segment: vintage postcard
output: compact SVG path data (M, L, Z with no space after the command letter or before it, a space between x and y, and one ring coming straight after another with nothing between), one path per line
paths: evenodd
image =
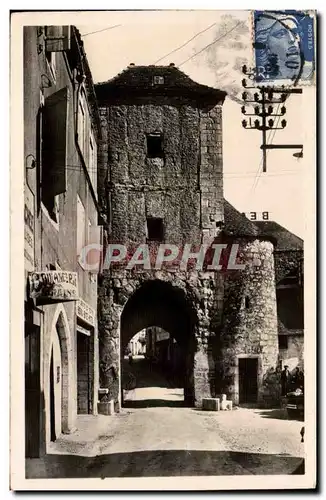
M183 10L16 12L11 18L11 490L270 490L316 488L316 406L315 248L317 15L315 11Z

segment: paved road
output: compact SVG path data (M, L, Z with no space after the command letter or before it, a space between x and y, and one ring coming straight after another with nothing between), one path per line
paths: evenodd
M286 419L282 410L268 410L236 409L230 412L206 412L195 409L182 407L182 389L163 387L164 383L159 376L155 388L141 387L129 394L131 408L124 408L120 414L113 417L103 417L108 419L100 435L88 448L87 452L78 452L89 456L59 455L49 456L50 462L46 473L54 477L113 477L214 475L249 474L292 474L302 463L304 447L300 439L301 422ZM159 406L152 406L150 399L155 398L154 404ZM59 456L62 465L56 465Z

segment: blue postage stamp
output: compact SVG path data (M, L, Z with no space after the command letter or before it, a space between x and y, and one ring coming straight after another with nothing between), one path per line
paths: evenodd
M313 83L315 70L315 13L292 10L284 11L254 11L253 16L254 41L253 39L255 67L256 69L255 81L258 83L264 83L283 82L295 84Z

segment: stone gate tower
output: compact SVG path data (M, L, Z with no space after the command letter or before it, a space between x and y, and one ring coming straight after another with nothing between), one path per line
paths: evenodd
M182 251L186 244L197 247L203 243L211 244L227 233L224 217L222 150L222 107L226 94L222 91L195 83L172 64L168 66L131 66L111 80L95 86L100 111L103 140L98 160L98 192L101 209L107 221L108 242L126 245L129 251L144 243L154 250L160 242L175 245ZM101 385L109 388L117 403L120 399L120 359L124 349L135 333L148 326L160 326L170 333L182 347L184 354L184 390L186 403L200 405L203 397L214 396L224 385L216 378L226 372L228 390L236 397L233 348L227 349L223 337L229 339L233 332L223 330L222 319L225 305L224 274L194 268L166 267L160 270L138 266L131 268L117 265L103 271L99 289L99 321ZM267 335L272 340L269 347L271 356L260 365L274 364L277 347L276 307L267 314L270 320ZM272 243L266 241L263 247L268 263L267 287L271 288L271 299L273 304L274 269L272 263ZM248 237L259 254L258 229ZM220 370L217 365L223 362L223 358L227 359L229 370ZM241 330L241 350L243 347L243 331L236 324L235 333ZM257 352L261 352L260 334L258 334ZM237 235L240 239L247 236L240 231ZM235 316L239 311L230 309ZM259 310L265 313L262 303Z

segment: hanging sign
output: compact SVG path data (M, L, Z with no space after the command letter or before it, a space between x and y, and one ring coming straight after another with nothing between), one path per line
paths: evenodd
M34 196L30 189L25 184L24 199L24 250L25 270L29 271L33 271L35 267L34 244Z
M78 280L76 272L64 271L53 271L35 272L29 273L29 297L36 300L38 304L48 304L61 302L74 301L78 300Z

